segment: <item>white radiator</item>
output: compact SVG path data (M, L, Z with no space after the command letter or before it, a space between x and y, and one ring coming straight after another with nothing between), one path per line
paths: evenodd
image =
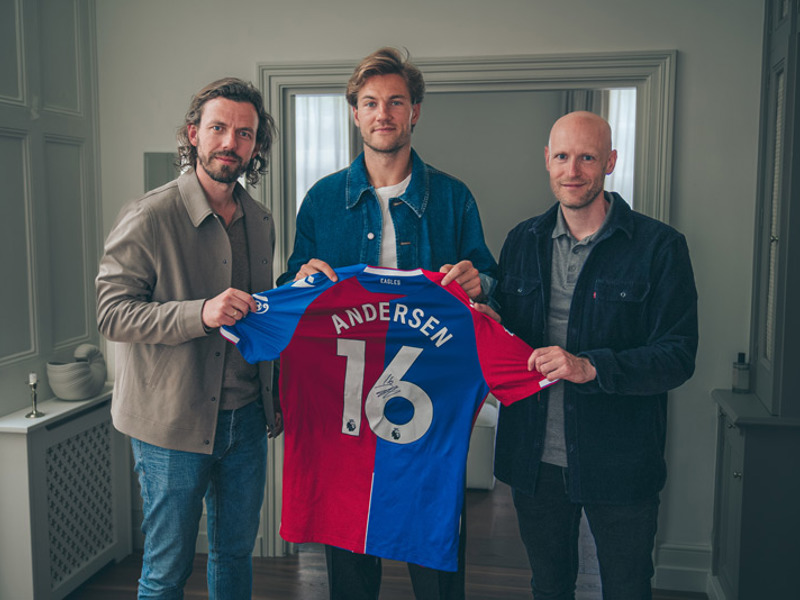
M18 600L60 600L112 560L120 560L131 553L130 470L129 447L125 438L113 429L110 416L110 389L95 398L79 402L47 401L39 403L39 409L46 415L37 419L24 418L29 408L0 419L0 598Z

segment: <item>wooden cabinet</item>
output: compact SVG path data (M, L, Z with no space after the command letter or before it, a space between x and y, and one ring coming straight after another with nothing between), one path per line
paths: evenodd
M717 589L726 600L756 600L797 598L800 578L800 470L800 419L790 419L771 416L760 401L752 394L735 394L726 390L715 390L712 394L719 407L718 442L712 576Z

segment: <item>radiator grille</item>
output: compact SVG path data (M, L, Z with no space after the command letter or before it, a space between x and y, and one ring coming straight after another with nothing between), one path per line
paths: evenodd
M110 422L105 422L83 431L48 448L46 456L51 589L109 548L114 542L114 526L111 439L112 432Z

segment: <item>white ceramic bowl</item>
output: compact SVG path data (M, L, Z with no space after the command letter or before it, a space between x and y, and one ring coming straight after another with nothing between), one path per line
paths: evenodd
M107 369L103 355L97 347L89 344L82 344L76 348L74 353L75 361L67 363L59 362L48 362L47 367L48 382L56 397L63 400L82 400L90 398L96 395L101 391L106 380Z

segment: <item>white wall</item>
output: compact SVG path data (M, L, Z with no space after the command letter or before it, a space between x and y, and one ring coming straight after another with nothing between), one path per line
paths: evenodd
M580 0L558 3L529 0L407 0L401 3L378 0L311 0L294 3L271 0L230 0L224 3L201 0L98 0L97 9L102 193L106 233L123 202L143 192L143 152L174 150L174 136L192 93L213 79L229 74L255 80L257 62L356 60L382 45L406 46L416 57L570 53L678 49L672 210L671 223L686 234L692 254L700 296L701 342L695 378L672 394L668 448L669 480L663 496L656 586L661 587L703 589L711 542L716 412L708 393L712 388L730 386L730 365L737 352L748 348L753 227L755 200L763 2L759 0L603 0Z
M420 118L414 132L413 143L422 158L431 165L464 181L475 197L480 213L487 245L497 259L508 232L522 219L546 211L555 201L550 189L549 175L544 167L544 148L552 123L563 114L566 99L564 91L507 91L498 92L427 93L425 97ZM479 119L465 128L465 124L479 115Z

